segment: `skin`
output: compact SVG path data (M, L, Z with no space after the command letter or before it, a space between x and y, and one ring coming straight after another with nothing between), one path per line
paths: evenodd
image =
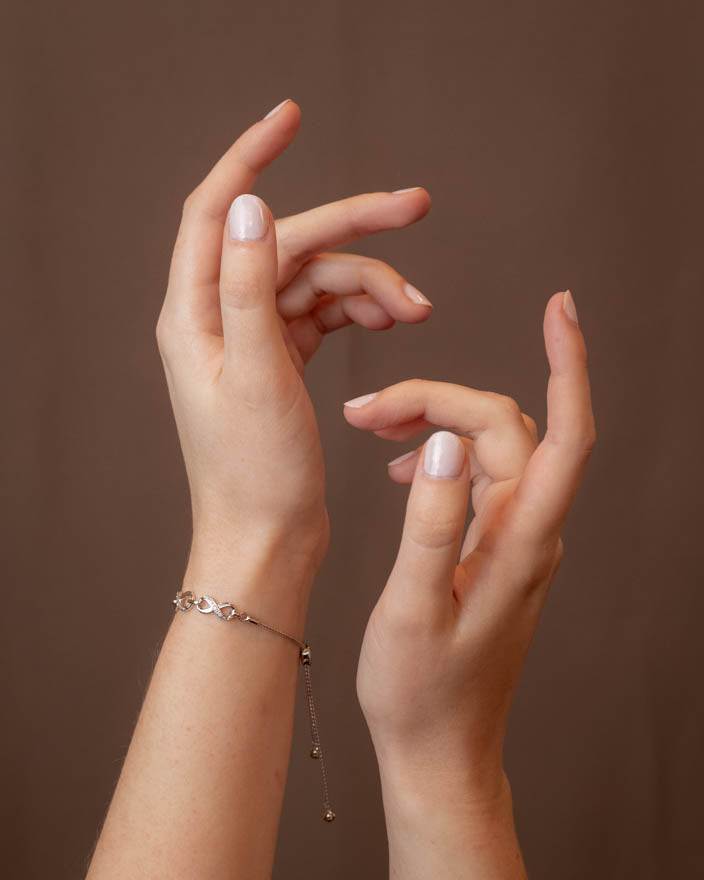
M550 369L548 433L539 446L534 423L505 397L418 379L389 388L365 405L344 408L351 425L402 441L433 425L452 427L461 469L453 478L425 474L426 446L388 469L393 480L412 484L399 558L369 622L359 663L358 692L379 760L389 841L391 877L511 878L524 876L501 754L506 715L531 636L561 553L559 531L578 485L594 437L583 339L561 293L549 302L544 324ZM267 229L258 240L232 240L225 218L234 198L251 190L258 174L290 144L300 121L299 108L289 100L273 115L251 126L186 200L157 335L190 485L194 536L183 588L211 595L302 639L311 583L329 545L323 462L315 416L303 380L304 367L326 334L354 322L373 330L427 319L431 309L406 297L403 278L386 264L328 250L363 235L420 220L431 204L425 190L359 196L276 221L262 203ZM176 615L166 637L91 865L90 880L121 878L261 878L270 876L289 757L298 657L296 646L261 629L192 612ZM470 493L476 516L461 550L464 519Z
M584 342L570 293L558 293L548 303L543 324L549 367L547 434L539 444L535 424L507 397L454 385L414 380L386 388L365 405L344 407L349 423L388 439L404 441L432 425L454 428L447 441L458 446L459 474L449 478L426 474L427 445L388 467L392 480L412 483L401 544L395 565L367 625L358 668L357 691L377 753L382 783L392 878L522 878L526 876L513 823L510 790L502 764L503 739L511 700L550 585L563 553L560 531L579 484L595 438ZM469 496L475 515L463 540Z
M388 265L360 257L327 254L328 249L372 232L406 226L425 215L431 201L423 189L402 194L378 193L354 197L275 222L265 205L267 232L260 241L232 241L225 220L234 198L251 190L258 174L292 142L300 121L300 109L290 100L275 114L248 129L186 200L157 333L189 481L193 515L193 540L183 588L235 603L238 608L301 639L312 581L328 546L328 521L324 498L324 468L317 423L303 380L304 366L326 334L354 322L371 329L387 329L397 320L411 323L427 320L431 307L413 302L403 293L404 279ZM193 612L176 613L160 654L88 874L89 879L129 878L260 878L270 876L288 762L299 659L296 645L243 622L225 622Z

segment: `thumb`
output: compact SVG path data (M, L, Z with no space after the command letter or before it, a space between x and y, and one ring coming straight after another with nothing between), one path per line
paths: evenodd
M444 612L453 587L453 581L463 537L470 485L470 470L464 444L458 436L446 431L438 431L429 438L419 459L408 500L402 539L396 563L389 582L389 593L398 591L398 598L413 610L432 617Z
M225 353L225 371L269 376L280 367L282 356L289 360L276 307L277 251L275 225L270 210L260 198L251 194L242 194L232 202L225 225L220 274L220 301Z

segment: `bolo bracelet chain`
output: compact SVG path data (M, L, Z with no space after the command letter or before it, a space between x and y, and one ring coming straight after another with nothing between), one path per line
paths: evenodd
M300 663L303 670L307 709L309 718L312 743L310 756L318 761L320 770L323 799L323 819L327 822L335 821L335 813L330 806L327 773L321 744L319 727L313 694L311 674L311 663L312 659L310 646L302 642L293 636L265 623L237 608L231 603L218 601L207 595L197 597L191 590L177 592L176 597L172 600L176 610L186 612L193 608L203 614L213 614L225 622L239 621L257 626L296 644L299 650Z

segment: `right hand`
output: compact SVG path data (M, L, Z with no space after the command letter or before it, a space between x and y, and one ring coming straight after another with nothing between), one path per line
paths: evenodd
M363 642L357 680L359 699L372 735L384 781L390 787L437 797L437 804L496 798L503 789L502 748L508 708L547 593L562 556L561 527L577 490L595 438L584 342L570 294L556 294L547 305L543 330L551 372L548 389L548 429L539 445L535 424L507 397L448 384L413 380L387 388L368 401L345 407L345 418L355 426L392 440L405 440L432 425L451 427L456 433L438 432L422 447L388 466L393 480L412 484L400 549L395 566L371 616ZM475 515L463 545L462 538L470 490Z
M289 101L245 132L186 200L157 333L190 484L194 525L190 567L193 578L215 580L229 576L245 551L280 557L282 565L319 563L327 545L327 516L325 508L323 458L313 408L302 380L303 368L326 334L354 322L372 329L387 329L396 319L407 322L425 321L431 312L396 271L381 262L354 255L320 253L372 232L404 226L421 218L429 209L429 196L420 188L403 194L380 193L357 196L274 222L266 205L249 193L259 173L293 141L301 117L297 104ZM251 224L243 239L234 238L226 219L229 210L234 225Z

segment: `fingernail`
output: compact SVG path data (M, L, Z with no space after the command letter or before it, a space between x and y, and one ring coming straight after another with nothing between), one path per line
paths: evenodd
M432 435L425 445L424 468L426 474L436 477L456 477L460 475L464 467L465 457L464 445L458 436L450 432L440 431Z
M265 236L268 226L268 213L264 204L257 196L250 194L244 194L237 197L233 202L228 213L229 234L231 239L243 241L261 239Z
M276 114L285 104L289 102L290 98L286 98L280 103L267 113L263 119L265 120L270 118Z
M419 190L424 187L418 186L413 187L406 188L393 191L392 190L392 194L402 194Z
M387 466L389 467L394 466L403 462L407 460L416 455L417 450L413 450L396 458L388 462Z
M578 324L578 317L576 307L570 289L563 291L563 308L565 313L569 320L575 324Z
M403 289L405 294L412 302L430 307L432 307L432 304L419 290L409 283L406 283Z
M350 400L344 403L344 406L355 408L360 408L372 401L378 394L378 392L375 392L358 397Z

